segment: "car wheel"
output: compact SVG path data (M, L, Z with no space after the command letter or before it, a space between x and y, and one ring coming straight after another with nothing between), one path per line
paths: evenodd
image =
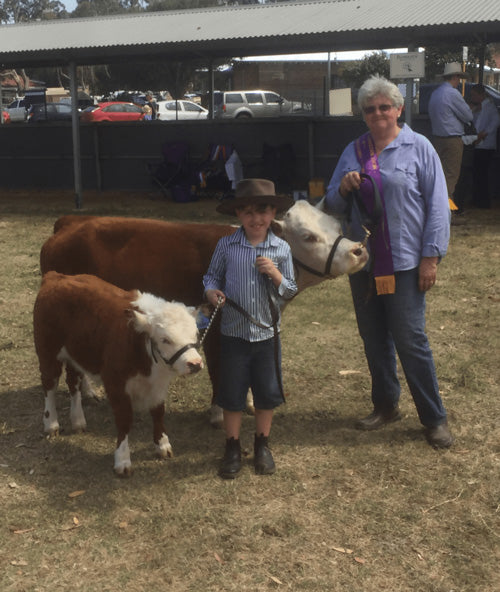
M252 116L250 114L246 113L241 113L236 116L236 119L250 119Z

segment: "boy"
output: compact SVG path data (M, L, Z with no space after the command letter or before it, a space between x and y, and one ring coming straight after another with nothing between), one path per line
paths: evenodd
M278 212L286 211L294 203L292 198L276 194L273 182L263 179L243 179L236 185L235 199L223 201L216 209L220 213L237 216L242 225L234 234L221 238L217 245L208 270L203 280L207 299L214 307L219 302L223 305L221 323L220 382L216 401L223 409L226 446L219 473L222 478L231 479L236 477L241 468L240 426L249 386L254 396L256 431L254 445L254 465L256 474L273 474L276 468L268 444L274 408L283 402L281 382L281 353L279 335L280 310L278 299L291 299L297 293L290 247L286 242L275 236L269 226Z

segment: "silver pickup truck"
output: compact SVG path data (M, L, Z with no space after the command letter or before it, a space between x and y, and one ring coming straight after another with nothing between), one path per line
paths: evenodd
M26 121L29 109L31 104L23 98L18 98L11 102L6 108L7 112L9 113L11 122L22 122Z

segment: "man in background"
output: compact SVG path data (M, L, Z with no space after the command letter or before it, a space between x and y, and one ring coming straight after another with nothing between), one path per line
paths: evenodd
M458 90L460 79L468 77L462 70L458 62L445 64L443 75L444 81L432 94L429 103L429 114L432 130L434 146L440 158L444 171L451 210L458 210L453 198L454 191L460 174L463 152L462 136L464 135L464 124L470 124L473 120L473 113Z
M491 208L489 180L489 174L490 164L497 147L497 131L500 124L500 116L496 107L488 97L485 88L482 84L475 84L471 90L471 101L474 118L474 124L478 134L477 139L474 143L473 164L473 187L472 202L474 207L487 209Z

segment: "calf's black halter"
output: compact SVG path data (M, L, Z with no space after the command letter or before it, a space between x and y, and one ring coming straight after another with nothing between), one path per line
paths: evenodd
M173 366L178 359L189 349L196 349L198 346L198 344L187 344L181 348L168 359L164 357L159 348L157 344L151 339L151 354L155 363L159 362L157 361L156 353L167 365Z

